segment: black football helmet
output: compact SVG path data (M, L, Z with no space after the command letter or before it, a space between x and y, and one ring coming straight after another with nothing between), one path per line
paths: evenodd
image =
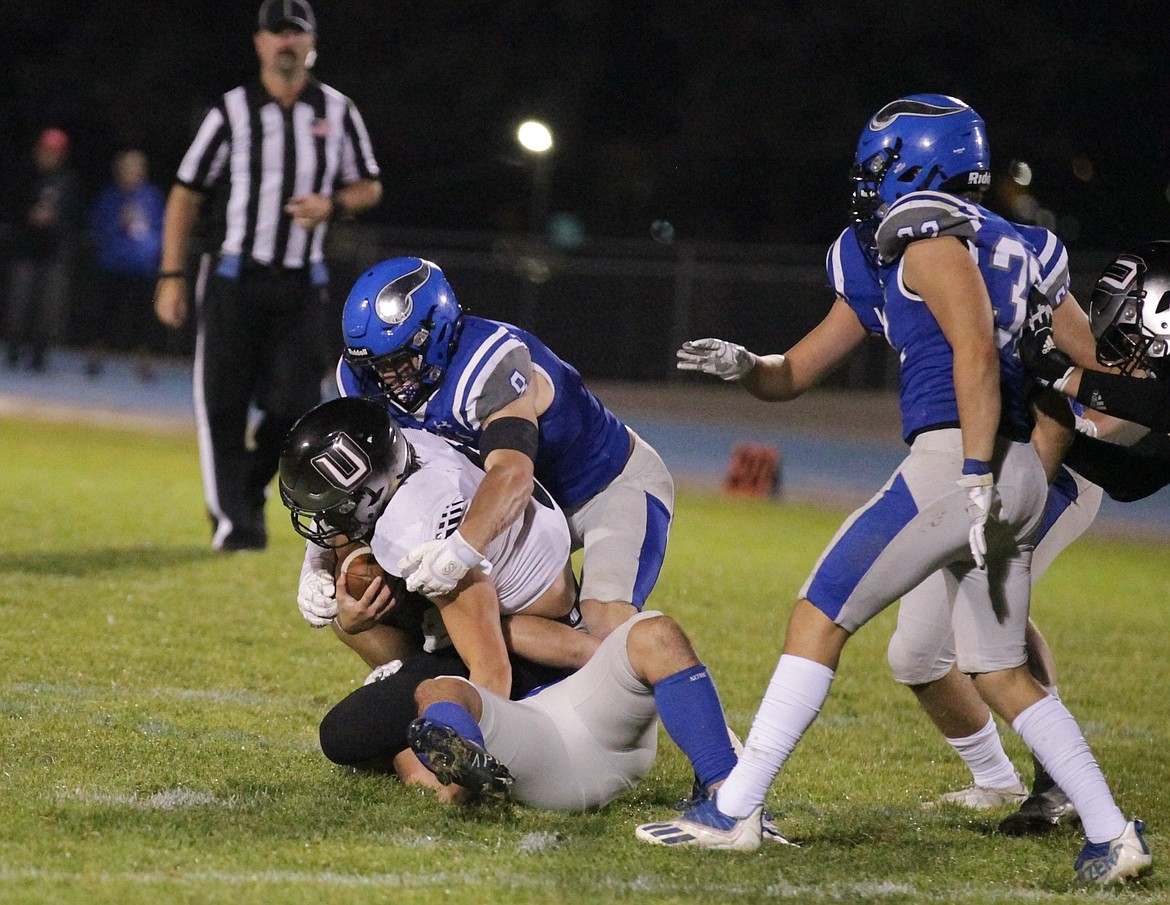
M279 487L281 500L290 511L293 528L301 535L323 547L330 547L329 540L342 535L351 540L367 537L401 483L416 468L414 450L380 403L360 398L339 398L318 405L295 423L286 438L279 462Z
M1090 296L1089 313L1092 332L1097 340L1096 352L1098 361L1105 366L1120 368L1125 375L1139 370L1162 379L1170 378L1170 241L1154 241L1120 254L1105 268Z

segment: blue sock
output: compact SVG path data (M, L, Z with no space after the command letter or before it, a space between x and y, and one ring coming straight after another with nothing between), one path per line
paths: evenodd
M461 737L484 747L484 737L478 724L467 709L453 702L438 702L427 707L423 713L423 717L431 722L453 728Z
M736 764L736 757L730 741L718 693L706 667L700 664L669 676L656 684L653 692L661 720L671 738L690 760L700 782L706 787L727 777Z

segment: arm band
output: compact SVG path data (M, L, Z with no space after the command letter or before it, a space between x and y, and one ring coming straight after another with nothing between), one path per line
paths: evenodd
M526 419L518 417L502 417L491 422L483 431L480 443L480 452L485 461L491 452L497 449L512 449L524 454L535 462L539 444L538 429L534 423Z
M1085 405L1118 418L1136 423L1161 432L1170 432L1170 385L1155 378L1137 378L1095 371L1086 371L1082 374L1077 400Z
M157 279L161 280L166 279L181 278L185 277L185 272L182 270L173 270L169 271L161 271L157 273Z

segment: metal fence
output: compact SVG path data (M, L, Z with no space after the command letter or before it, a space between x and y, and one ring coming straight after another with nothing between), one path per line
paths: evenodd
M418 255L441 265L466 311L529 328L588 378L645 381L674 379L674 349L686 338L717 336L744 343L756 351L784 351L823 317L833 297L824 271L825 246L673 242L589 239L571 247L561 247L531 236L481 232L418 231L353 223L336 225L329 242L336 324L348 289L368 264L396 255ZM835 386L864 389L893 388L897 383L897 360L883 340L874 338L831 381ZM1109 258L1108 253L1076 253L1073 288L1078 298L1087 299L1088 287ZM190 329L169 341L168 351L189 355L193 342ZM78 267L77 287L85 286L85 263ZM77 342L76 334L64 333L64 342ZM341 344L336 332L325 339ZM85 299L85 291L74 291L74 298Z
M718 336L742 342L758 350L784 350L822 318L832 297L824 273L824 248L813 246L781 246L623 240L591 240L568 249L525 236L478 233L419 232L351 226L335 234L332 259L336 284L349 285L366 263L397 255L418 255L434 261L444 269L463 307L472 313L517 324L539 335L552 349L592 379L659 380L674 377L674 351L682 340L699 336ZM889 378L885 345L876 342L873 356L864 356L839 379L850 385L881 387Z

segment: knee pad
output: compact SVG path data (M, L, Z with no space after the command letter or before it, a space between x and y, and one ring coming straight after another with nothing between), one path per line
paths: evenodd
M918 645L902 631L895 631L889 642L887 650L887 659L895 679L898 683L910 686L926 684L940 679L948 674L955 662L954 651L946 647L940 651L937 645Z

